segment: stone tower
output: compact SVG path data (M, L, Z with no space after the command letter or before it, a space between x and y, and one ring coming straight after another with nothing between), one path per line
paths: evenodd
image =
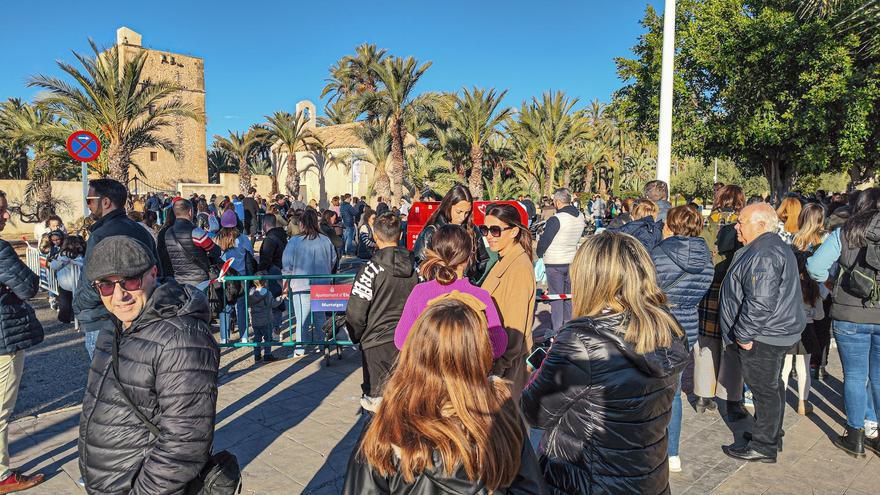
M317 118L316 107L314 103L309 100L300 100L296 105L295 110L296 114L302 113L308 116L309 120L305 127L313 129L317 127Z
M196 113L204 117L201 122L186 118L175 118L170 125L161 130L161 134L172 142L177 153L177 157L160 148L145 148L134 155L133 162L142 169L140 174L133 166L129 177L138 177L137 192L142 194L157 189L171 191L176 190L178 182L195 183L208 183L205 112L204 62L202 58L146 48L141 45L141 35L126 27L117 29L117 44L120 55L120 63L131 59L141 53L146 53L142 78L155 81L170 80L183 88L178 97L195 108ZM135 182L130 187L134 193Z

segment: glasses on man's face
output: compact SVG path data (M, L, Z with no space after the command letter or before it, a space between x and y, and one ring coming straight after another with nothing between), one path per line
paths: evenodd
M510 226L503 228L499 226L489 226L483 225L478 228L483 236L491 235L493 237L500 237L503 231L510 230L516 227L514 226Z
M100 280L93 283L93 287L99 292L101 296L108 297L112 296L115 291L115 286L118 285L125 291L130 292L142 289L144 274L139 275L141 276L124 278L118 281Z
M100 196L87 196L86 199L87 203L88 203L94 200L100 200Z

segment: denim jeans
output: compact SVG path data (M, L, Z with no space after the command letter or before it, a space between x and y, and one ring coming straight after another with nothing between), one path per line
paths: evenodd
M299 342L303 341L303 330L312 327L316 330L323 339L322 329L325 317L324 312L311 312L310 292L297 292L289 295L296 320L295 340ZM293 352L297 355L302 355L305 351L301 346Z
M759 453L770 456L776 456L782 429L785 407L785 388L782 381L781 374L784 358L792 346L775 346L753 340L751 349L747 350L739 348L738 352L741 360L744 381L752 391L755 408L755 424L749 446Z
M678 379L674 397L672 404L670 422L668 428L668 457L679 456L679 446L681 433L682 411L682 400L681 393L682 373L680 373Z
M866 421L871 421L876 423L877 421L876 406L873 400L868 400L866 410ZM871 394L871 383L869 380L867 388L867 394Z
M253 342L257 344L264 342L272 342L272 328L270 324L266 326L253 326ZM255 359L260 360L264 348L259 346L255 346L253 351ZM265 348L265 355L271 355L271 348L269 347Z
M248 339L248 327L245 323L247 313L245 305L245 299L243 295L237 300L235 305L227 305L219 315L219 322L221 341L229 341L232 329L230 327L232 311L235 310L237 324L239 329L239 333L242 340Z
M847 423L851 428L863 428L868 408L868 400L869 394L864 393L866 384L870 380L871 388L870 392L875 406L880 404L880 324L856 323L834 320L833 329L843 369L844 379L844 400Z
M355 246L356 230L353 226L351 227L344 227L343 231L344 249L344 253L350 255L355 254Z

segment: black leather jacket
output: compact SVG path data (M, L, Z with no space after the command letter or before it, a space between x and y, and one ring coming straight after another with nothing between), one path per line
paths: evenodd
M618 314L599 318L581 318L571 321L562 329L544 361L523 392L521 403L524 416L529 424L544 431L538 451L544 478L553 494L636 494L655 495L669 492L667 458L667 428L679 374L689 360L686 337L675 339L672 346L643 355L636 353L633 345L625 341L620 330L625 323L625 315Z
M26 301L35 296L39 289L39 278L28 266L23 263L14 249L8 242L0 239L0 355L7 355L26 349L42 342L44 335L43 327L37 318L33 309Z
M490 257L479 231L474 226L474 239L476 246L475 260L469 267L465 273L473 285L480 285L487 272ZM435 224L425 226L414 243L413 250L416 266L420 265L427 257L425 250L430 247L433 236L439 226L444 225L448 222L438 216Z
M470 481L463 468L459 468L451 477L444 475L442 459L436 452L433 459L434 468L417 476L413 483L406 483L399 473L386 478L379 475L359 454L359 448L355 447L350 458L342 494L347 495L380 494L401 495L490 495L488 491L481 481ZM491 492L500 495L542 495L546 493L546 488L536 461L535 456L527 435L525 435L521 452L520 470L511 486Z
M736 341L746 343L756 340L766 344L780 346L792 345L798 341L806 323L800 279L796 260L793 250L774 231L763 234L736 252L722 284L719 308L722 335L725 343L730 344Z

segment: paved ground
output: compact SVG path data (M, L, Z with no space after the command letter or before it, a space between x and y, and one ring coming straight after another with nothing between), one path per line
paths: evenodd
M333 358L328 368L318 354L252 368L247 350L225 350L221 361L222 375L218 407L216 448L234 451L244 469L244 494L339 494L348 458L363 426L357 413L360 390L360 359L357 351L345 350L341 361ZM776 465L744 464L724 456L719 447L741 438L741 432L749 428L749 420L728 426L718 413L696 414L690 406L685 408L681 452L685 471L671 476L673 494L850 494L877 494L880 483L880 459L870 454L863 461L850 458L830 445L829 436L838 432L842 423L840 369L834 356L829 380L814 385L813 400L817 413L806 418L797 416L790 406L786 412L785 450ZM83 493L74 480L78 478L76 443L79 414L77 407L85 380L85 356L80 335L61 325L48 327L47 342L28 355L22 392L16 412L18 419L10 425L12 464L29 472L40 469L50 479L34 492L56 495ZM48 323L53 315L38 300L39 316ZM540 312L538 321L547 319L547 312ZM74 406L60 412L49 412L65 406Z

